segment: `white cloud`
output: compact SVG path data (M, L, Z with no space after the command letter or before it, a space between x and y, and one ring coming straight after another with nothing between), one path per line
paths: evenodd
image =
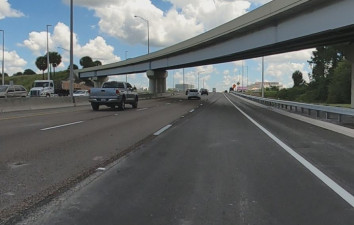
M146 75L146 73L140 73L138 74L128 74L127 77L127 81L131 83L131 84L139 89L140 88L148 88L149 84L149 80ZM126 81L126 76L124 75L118 75L116 76L110 76L109 79L111 81Z
M114 47L107 44L103 38L99 36L91 40L87 43L83 45L78 44L78 39L76 33L73 36L74 55L79 58L86 56L90 56L94 60L98 60L105 64L120 61L120 57L114 55ZM53 34L48 34L49 51L54 51L59 52L62 56L62 64L59 65L59 68L64 68L66 62L69 62L70 35L70 31L68 26L60 22L54 26ZM28 39L24 41L21 45L26 47L32 51L35 56L45 55L46 53L47 34L45 30L41 32L30 32Z
M310 60L312 53L315 49L307 49L303 50L275 55L264 57L265 65L265 77L272 81L277 81L281 83L286 87L293 87L292 73L298 70L303 73L303 79L307 82L309 82L308 74L310 70L307 60ZM259 64L259 70L261 70L261 64Z
M17 10L11 8L11 6L8 1L9 0L0 0L0 20L5 18L8 17L21 17L25 15L21 12Z
M165 0L171 3L172 7L165 12L155 6L150 0L132 0L128 1L114 0L105 1L85 0L77 0L74 4L82 6L94 11L95 15L99 18L99 24L100 31L118 39L121 39L128 43L133 44L141 43L145 45L147 42L147 21L134 17L135 14L149 21L150 41L150 45L156 47L165 47L182 41L195 36L246 13L252 2L239 0L235 1L217 0Z
M315 49L307 49L303 50L291 52L280 54L269 56L264 57L265 62L270 63L275 63L284 62L289 61L287 62L293 61L291 62L302 61L300 62L306 61L311 59L312 53Z
M251 2L253 4L257 5L257 6L265 4L273 0L249 0L249 2Z
M202 23L206 30L209 30L244 14L245 14L251 5L249 1L242 1L236 0L237 1L214 0L168 0L173 4L175 8L180 10L183 15L187 18L194 18L198 22Z
M4 73L6 73L10 76L18 72L23 72L25 69L26 64L27 66L27 62L16 53L16 51L4 51ZM1 74L1 70L0 72Z

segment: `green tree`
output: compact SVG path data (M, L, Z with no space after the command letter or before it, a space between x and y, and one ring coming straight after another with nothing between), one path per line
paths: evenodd
M26 69L23 73L23 75L32 75L37 74L32 70L30 69Z
M345 60L341 62L340 62L337 67L334 71L334 75L329 86L327 103L350 103L351 101L351 63Z
M75 64L73 64L73 69L75 70L79 69L77 65ZM67 69L68 70L70 70L70 64Z
M312 72L309 76L311 81L309 85L309 91L305 95L306 99L311 102L323 102L327 101L328 95L328 88L331 82L334 75L334 71L340 61L342 61L344 57L343 53L343 49L344 49L342 45L335 45L331 46L325 46L316 48L316 51L314 51L310 61L308 61L312 68Z
M292 78L294 83L294 87L300 86L301 85L305 83L305 81L303 79L303 75L301 71L297 70L292 74Z
M80 65L84 68L92 67L95 66L95 65L91 57L87 56L85 56L81 58L80 61Z
M102 65L102 62L98 60L97 60L93 62L95 66L99 66Z
M314 51L310 61L308 61L312 68L312 74L310 74L310 79L313 81L318 81L322 78L325 78L330 79L333 75L334 70L339 62L343 60L344 57L342 48L343 49L342 45L335 45L331 46L324 46L316 48L316 51Z
M62 58L60 54L57 52L49 52L49 62L52 66L53 67L54 77L55 75L55 68L62 62ZM47 55L44 56L47 57Z
M22 72L18 72L12 75L15 76L19 76L24 74Z
M41 56L37 57L37 58L35 63L38 69L42 71L42 76L44 80L44 71L48 68L47 63L47 58L44 56Z

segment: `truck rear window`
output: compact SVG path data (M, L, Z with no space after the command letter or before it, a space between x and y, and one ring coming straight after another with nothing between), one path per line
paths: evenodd
M102 87L103 88L124 88L124 83L120 82L106 82L108 83L104 83Z

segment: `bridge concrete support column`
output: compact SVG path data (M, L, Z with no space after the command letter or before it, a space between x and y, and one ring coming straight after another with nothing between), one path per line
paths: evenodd
M168 75L167 71L163 70L149 70L145 73L147 73L147 77L149 78L149 91L154 94L161 93L165 93L166 91L166 79Z
M93 81L94 85L95 88L100 87L101 87L104 82L108 81L108 76L101 76L99 77L93 77L91 80Z
M344 52L345 54L346 59L350 61L352 66L351 79L351 108L354 108L354 43L353 43L349 45L348 45Z

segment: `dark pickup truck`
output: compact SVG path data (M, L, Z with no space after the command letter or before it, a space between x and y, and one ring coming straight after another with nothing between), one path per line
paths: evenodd
M120 110L125 110L125 104L131 104L133 108L137 108L138 102L138 95L135 88L134 88L127 82L110 81L103 83L102 88L91 88L89 92L90 92L89 97L89 101L91 104L93 110L98 111L100 105L105 105L109 107L114 108L117 106Z

